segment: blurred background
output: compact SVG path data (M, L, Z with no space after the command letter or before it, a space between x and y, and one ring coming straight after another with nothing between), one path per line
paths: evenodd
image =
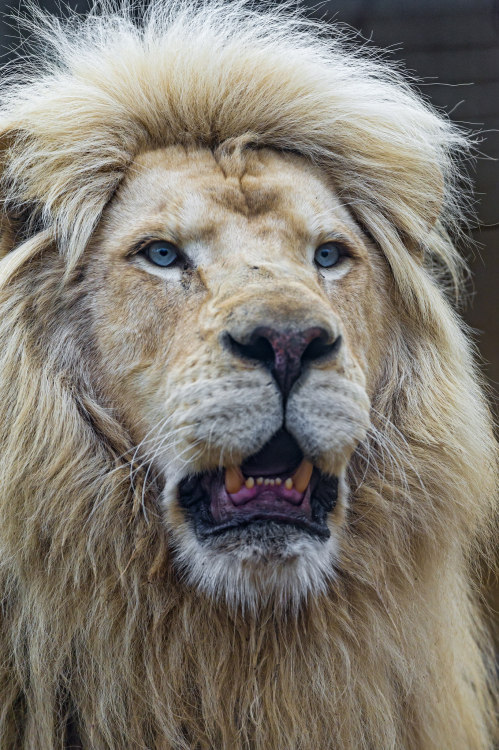
M310 16L350 26L359 33L359 44L370 43L388 50L393 58L402 62L419 79L418 88L424 96L465 128L482 133L481 153L473 175L477 205L476 227L473 233L474 247L462 249L467 254L473 276L464 310L464 318L473 329L481 356L483 369L491 388L494 408L498 414L499 362L499 57L499 0L333 0L319 3L303 0L301 5ZM10 15L28 7L23 0L0 0L0 58L4 63L19 44L19 34ZM499 587L490 579L488 585L489 597L495 611L499 613ZM54 13L60 13L62 3L57 0L38 0L38 4ZM66 5L80 12L85 12L91 4L88 0L66 0Z

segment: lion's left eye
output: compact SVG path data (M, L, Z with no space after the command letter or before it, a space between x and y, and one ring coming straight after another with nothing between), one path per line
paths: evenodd
M322 268L330 268L338 264L348 253L344 245L338 242L328 242L321 245L316 249L314 257L315 262Z
M158 266L165 267L173 266L180 257L180 252L174 244L167 241L157 241L150 244L142 250L143 255L151 262Z

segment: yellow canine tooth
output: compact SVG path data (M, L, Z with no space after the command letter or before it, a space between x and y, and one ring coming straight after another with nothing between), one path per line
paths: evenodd
M293 481L291 478L287 478L284 483L284 485L286 489L291 490L293 487Z
M254 487L255 483L255 481L253 477L248 477L245 482L245 484L246 488L250 489Z
M225 488L229 494L234 494L238 492L241 488L244 482L244 478L240 469L237 466L227 467L225 473Z
M313 465L308 459L303 459L300 465L292 477L293 482L294 486L298 492L304 492L307 488L311 478L313 470Z

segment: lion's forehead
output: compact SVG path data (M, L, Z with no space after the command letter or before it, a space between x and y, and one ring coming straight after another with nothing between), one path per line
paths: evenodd
M219 157L207 148L187 149L174 146L138 155L128 177L111 208L113 236L147 232L168 232L180 242L194 246L198 242L215 244L218 258L224 247L232 258L244 241L245 252L251 252L252 246L260 251L265 244L276 249L276 240L292 256L297 247L301 251L314 237L337 231L358 236L358 229L346 207L342 205L333 188L317 168L298 155L281 154L270 149L250 150L244 154Z

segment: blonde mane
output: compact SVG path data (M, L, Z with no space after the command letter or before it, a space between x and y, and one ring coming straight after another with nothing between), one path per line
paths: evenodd
M0 107L0 194L3 204L0 243L0 592L0 747L4 750L63 748L75 732L84 748L367 750L491 750L494 733L491 655L472 583L472 568L490 537L494 517L497 457L489 413L466 333L447 296L450 288L458 293L463 264L453 242L464 215L459 161L469 153L469 140L446 118L434 112L393 67L368 50L358 50L345 35L286 11L256 10L244 2L152 4L139 24L131 6L103 6L84 19L70 18L66 23L36 15L39 45L33 58L5 74ZM158 488L135 457L134 444L108 404L102 404L81 360L75 333L80 302L72 285L100 217L139 152L176 143L227 147L240 138L251 144L298 152L328 172L339 195L387 258L400 314L390 322L391 345L372 405L372 430L353 458L349 476L352 498L341 568L327 594L311 601L297 614L235 612L186 586L171 562L167 533L153 511Z

